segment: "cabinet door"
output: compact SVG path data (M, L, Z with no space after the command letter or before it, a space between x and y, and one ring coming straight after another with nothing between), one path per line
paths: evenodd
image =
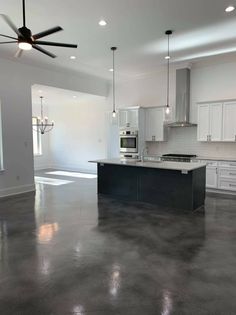
M221 141L222 139L222 120L223 120L222 116L223 110L222 111L223 106L222 103L215 103L209 105L210 112L209 119L209 141Z
M202 104L198 106L198 141L208 141L209 131L209 105L207 104Z
M146 110L146 114L145 131L146 129L145 136L145 140L148 141L164 141L164 109L162 108L149 108L147 109Z
M128 113L128 121L127 119L128 126L126 127L137 128L138 128L138 109L133 109L135 110L129 110Z
M223 141L233 142L236 141L236 102L230 102L228 103L224 103L223 106Z
M126 110L119 110L119 126L120 128L124 128L127 127L128 119L128 111Z
M206 187L209 188L217 188L217 179L218 177L217 172L217 168L215 167L207 167L206 170Z

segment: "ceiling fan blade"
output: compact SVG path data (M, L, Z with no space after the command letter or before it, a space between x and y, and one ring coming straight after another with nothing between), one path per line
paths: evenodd
M36 40L40 38L44 37L57 32L63 30L62 27L58 26L57 26L55 27L54 27L50 29L44 31L36 34L32 36Z
M76 48L79 46L75 44L59 43L55 42L41 41L37 41L34 43L41 45L56 46L61 47Z
M6 44L13 43L17 43L17 41L7 41L5 42L0 42L0 44Z
M37 50L43 53L52 58L56 58L56 55L53 54L46 50L45 50L37 45L33 44L32 47Z
M1 14L2 17L9 26L18 36L22 36L18 29L7 15L3 14Z
M20 58L23 52L23 50L19 48L14 56L16 58Z
M1 36L7 38L13 39L17 40L17 38L5 35L1 34L0 35Z

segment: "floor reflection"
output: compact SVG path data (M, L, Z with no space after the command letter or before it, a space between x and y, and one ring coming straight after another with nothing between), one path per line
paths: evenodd
M42 224L39 228L38 235L37 233L39 243L48 243L52 240L54 235L55 235L59 228L58 223L54 222L56 223L46 223Z

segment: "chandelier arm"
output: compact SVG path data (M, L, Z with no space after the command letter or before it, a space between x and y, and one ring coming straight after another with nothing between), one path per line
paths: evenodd
M53 128L55 126L51 126L51 128L47 130L43 131L46 133L50 132Z

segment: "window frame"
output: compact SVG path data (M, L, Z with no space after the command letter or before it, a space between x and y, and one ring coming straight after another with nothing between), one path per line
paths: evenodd
M38 117L34 116L32 116L32 124L33 140L33 155L36 156L41 156L43 155L42 150L42 138L38 128L38 131L34 129L33 124L38 124L39 122L39 121ZM35 143L34 139L37 139L36 144ZM36 150L35 151L35 146L37 146ZM35 134L35 138L34 136Z

